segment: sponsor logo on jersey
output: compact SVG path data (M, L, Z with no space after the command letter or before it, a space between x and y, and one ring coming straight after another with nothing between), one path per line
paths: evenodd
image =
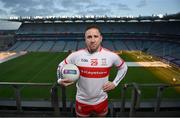
M80 71L80 75L87 78L95 78L93 79L103 78L109 75L110 69L110 67L102 67L104 68L100 67L82 67L78 66L78 67Z

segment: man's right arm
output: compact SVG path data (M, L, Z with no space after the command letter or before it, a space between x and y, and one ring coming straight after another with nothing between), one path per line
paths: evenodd
M62 78L62 71L61 73L62 68L65 64L72 63L71 59L72 61L71 57L72 59L72 55L70 55L65 59L58 65L57 72L57 83L64 86L68 86L74 83L73 81L68 78Z

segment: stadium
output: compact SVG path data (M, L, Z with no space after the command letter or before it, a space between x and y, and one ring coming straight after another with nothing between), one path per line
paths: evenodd
M22 22L18 30L12 31L1 31L0 34L0 90L0 116L61 116L63 117L68 116L70 117L75 116L75 110L74 105L76 88L75 85L66 88L58 85L56 82L56 73L57 65L70 53L80 49L85 48L84 39L84 31L87 26L95 24L101 27L103 35L103 47L115 52L124 59L128 66L128 73L116 89L108 93L110 98L108 117L131 116L180 116L180 60L180 13L160 17L160 16L119 17L97 16L90 16L58 17L12 17L8 19L0 19L2 20L16 22ZM111 70L110 78L115 78L116 69L113 67Z

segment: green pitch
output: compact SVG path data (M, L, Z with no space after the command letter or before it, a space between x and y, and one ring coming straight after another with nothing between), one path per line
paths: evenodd
M57 65L69 54L65 53L55 53L39 52L34 53L29 53L25 55L0 64L0 82L22 82L45 83L52 83L56 82L56 73ZM121 98L121 90L122 84L126 83L130 83L134 82L139 83L173 83L172 78L176 78L179 80L175 83L179 83L180 71L172 68L157 68L133 67L129 67L128 72L126 76L115 90L109 92L110 99L116 99L116 100ZM50 87L32 87L22 86L21 91L22 99L50 99ZM126 61L152 61L155 59L152 56L137 52L122 52L121 57ZM176 99L180 99L180 87L175 88L169 88L163 93L163 97ZM11 86L0 86L0 98L14 98L14 92ZM142 92L142 99L148 99L155 98L156 96L157 88L150 87L148 88L141 88ZM75 85L71 85L73 86L67 87L67 91L68 99L74 99L76 91ZM113 79L116 73L116 69L113 67L111 70L110 78ZM129 98L131 94L131 92L129 89L126 96ZM60 90L59 88L59 96L60 94Z

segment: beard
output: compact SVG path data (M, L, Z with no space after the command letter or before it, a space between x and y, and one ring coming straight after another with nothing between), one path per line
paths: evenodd
M97 52L100 46L101 45L94 45L96 44L88 46L88 51L91 53Z

